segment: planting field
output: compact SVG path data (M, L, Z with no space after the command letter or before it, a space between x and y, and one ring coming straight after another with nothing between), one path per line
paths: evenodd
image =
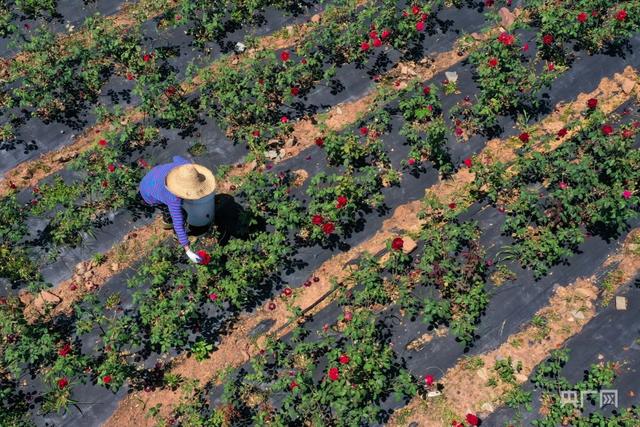
M135 0L4 0L0 12L0 426L438 426L640 427L640 2L603 0L306 0ZM173 232L163 227L159 210L144 204L137 187L148 170L180 156L210 168L217 178L214 225L189 235L190 247L201 254L201 264L190 263Z

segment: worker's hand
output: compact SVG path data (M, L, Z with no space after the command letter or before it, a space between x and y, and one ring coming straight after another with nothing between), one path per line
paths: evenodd
M185 250L186 254L191 261L195 263L199 263L202 261L201 257L189 249L187 247Z

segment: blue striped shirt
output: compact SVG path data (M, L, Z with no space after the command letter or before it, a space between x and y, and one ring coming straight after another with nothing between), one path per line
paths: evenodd
M175 167L181 165L191 163L180 156L173 156L173 163L158 165L153 168L145 175L140 184L139 190L141 195L145 202L151 205L164 204L167 206L173 222L173 226L179 242L183 247L189 243L184 226L184 220L182 210L182 199L173 194L167 189L165 184L168 173Z

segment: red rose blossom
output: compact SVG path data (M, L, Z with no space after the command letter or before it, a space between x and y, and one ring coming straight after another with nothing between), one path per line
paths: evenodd
M101 186L104 188L108 188L109 184L110 183L106 180L104 180L101 182Z
M498 59L494 57L493 57L488 60L488 66L491 68L495 68L498 64Z
M563 137L567 135L568 131L566 128L562 128L557 132L557 136L559 137Z
M392 249L398 251L402 250L404 242L402 238L398 237L397 237L395 238L394 238L391 244Z
M472 159L470 158L466 158L464 161L464 163L467 168L471 168L472 166Z
M324 218L320 215L313 215L312 218L312 223L315 225L322 225L324 222Z
M587 104L588 108L593 110L594 109L596 108L598 104L598 100L594 98L590 98L587 102Z
M624 190L622 194L623 198L627 200L632 197L632 192L629 190Z
M360 129L360 133L362 136L366 136L367 135L369 131L367 127L361 127Z
M102 380L104 384L108 384L111 383L112 379L110 375L105 375L102 379Z
M113 164L109 164L107 167L108 171L110 172L114 172L116 168L117 167Z
M268 307L269 310L272 311L276 309L276 304L274 302L270 302L267 307Z
M335 381L339 379L339 372L338 368L334 367L333 367L329 369L328 374L329 378L333 381Z
M550 71L550 72L555 70L555 66L554 63L549 63L547 67L547 70Z
M603 134L603 135L608 136L612 133L613 133L613 128L611 125L607 124L604 124L601 129Z
M466 416L466 420L471 426L475 426L474 427L479 425L479 419L476 415L469 413Z
M102 140L99 140L98 144L101 146L105 146L107 145L107 141L104 139L100 139Z
M417 15L421 10L419 6L415 5L413 5L412 8L412 13L415 15Z
M280 53L280 59L284 62L288 61L290 59L290 55L288 51L285 50Z
M70 354L70 353L72 349L71 345L69 343L65 343L58 351L58 355L62 357L65 357Z
M347 205L348 199L344 196L340 196L337 198L336 207L338 209L340 209Z
M325 235L329 235L333 233L335 230L335 226L332 222L328 222L322 225L322 230Z
M426 375L425 378L425 382L428 387L432 386L434 382L434 377L431 375Z
M549 34L545 34L542 39L544 44L547 45L547 46L552 44L554 40L554 39L553 35Z
M344 320L347 321L351 321L353 316L352 312L348 311L345 311L344 314Z
M252 136L255 138L261 137L260 136L260 132L259 130L255 130L252 132Z
M583 23L587 21L588 17L587 13L583 12L582 12L578 14L577 17L578 22Z
M382 46L382 42L381 39L377 38L374 38L373 41L373 46L376 47L380 47Z
M324 139L321 137L317 137L315 140L315 145L317 145L319 147L323 147L324 145Z
M450 202L452 203L449 203L448 207L453 210L456 209L457 205L455 202Z
M218 299L218 295L215 293L210 293L208 296L211 301L216 301Z
M619 22L625 21L627 17L627 13L626 10L622 9L616 13L616 20L621 21Z
M128 72L127 74L126 72L126 79L129 81L131 81L135 79L134 75L132 73Z
M292 96L296 96L298 95L300 91L299 87L293 86L295 87L291 87L290 92Z
M361 51L365 52L369 50L370 48L370 46L368 42L365 41L361 43L360 47Z
M515 39L514 35L509 34L506 32L502 32L498 37L499 42L506 46L510 46L514 43Z
M291 381L291 382L289 386L290 390L294 390L295 388L299 387L298 383L295 380Z
M425 27L425 25L424 21L418 21L415 26L417 31L424 31Z
M204 250L200 250L196 252L197 254L201 259L200 263L199 264L203 265L207 265L209 264L211 260L211 256Z
M373 30L371 32L370 30L369 36L371 39L375 39L378 38L378 34L377 31Z
M151 55L149 54L145 54L143 57L143 61L145 62L149 62L151 59Z
M283 291L284 295L287 296L291 296L293 292L291 288L290 287L286 287Z
M625 129L622 133L622 136L625 138L629 138L633 137L634 133L633 130L629 129Z
M409 158L407 162L409 166L411 166L415 165L416 161L415 159L411 158Z
M289 120L287 116L282 116L280 120L281 122L281 123L285 124L288 123Z
M559 184L559 188L562 190L566 190L568 188L568 184L566 182L562 181L560 181Z
M340 364L342 364L344 365L349 363L350 361L349 355L343 354L339 357L338 361L339 359Z
M391 34L389 30L386 29L381 33L380 38L383 40L387 39L390 35Z
M529 142L530 136L527 132L524 132L519 135L519 137L520 141L524 143L525 143Z
M67 387L69 383L68 379L64 377L57 381L57 384L59 389L63 389Z
M424 88L423 86L423 92L425 95L429 95L430 93L430 88L429 86L425 86Z

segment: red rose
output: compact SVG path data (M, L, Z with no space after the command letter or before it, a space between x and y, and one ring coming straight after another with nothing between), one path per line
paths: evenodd
M211 301L216 301L218 299L218 295L215 293L210 293L208 296Z
M529 48L529 44L527 43L525 43L522 47L522 51L524 52L528 52Z
M423 31L425 27L425 25L424 21L418 21L415 26L417 31Z
M371 39L375 39L378 38L378 34L377 31L373 30L371 32L370 30L369 36Z
M452 423L452 427L466 427L463 424L454 420Z
M297 96L299 93L300 89L297 87L292 87L290 90L292 96Z
M525 143L529 142L530 136L527 132L524 132L519 135L519 137L520 141L524 143Z
M606 124L604 125L603 125L601 130L602 130L603 135L607 136L611 134L613 131L612 125Z
M479 424L479 418L475 415L470 413L466 415L466 421L472 426L478 426Z
M423 92L425 95L429 95L430 93L430 88L429 86L425 86L424 88L423 86Z
M499 35L498 39L503 45L507 46L511 46L516 38L514 36L507 33L508 32L503 32Z
M373 46L376 47L380 47L382 46L382 42L381 39L377 38L374 38L373 41Z
M557 136L559 137L563 137L567 135L568 131L566 128L562 128L557 132Z
M175 15L175 19L176 21L180 21L182 18L182 16L180 15Z
M452 203L449 203L448 207L453 210L454 209L456 209L457 205L455 202L450 202Z
M324 145L324 139L321 137L317 137L315 140L315 144L319 147L323 147Z
M425 382L427 386L431 387L433 385L434 381L434 377L431 375L426 375L425 378Z
M169 97L174 96L176 92L176 88L173 86L169 86L165 91L165 95Z
M625 138L631 138L634 134L634 132L630 129L626 129L622 132L622 136Z
M463 136L463 129L460 127L456 127L454 131L455 135L459 137Z
M411 166L415 165L416 161L415 159L411 158L409 158L407 162L409 166Z
M322 225L324 222L324 218L320 215L313 215L312 218L312 223L315 225Z
M138 163L140 167L144 168L148 168L149 166L148 162L141 158L142 159L138 159Z
M275 310L276 308L276 304L274 302L270 302L268 305L268 309L271 311Z
M342 354L339 358L339 362L344 365L349 363L350 362L350 358L346 354Z
M255 130L252 132L252 136L256 138L260 137L260 132L259 130Z
M582 12L578 14L577 17L578 22L583 23L587 21L588 17L587 13L583 12Z
M421 16L421 21L426 21L428 19L429 15L428 13L423 13Z
M624 190L622 194L624 199L628 200L632 196L632 192L629 190Z
M200 250L195 253L201 258L201 260L199 264L203 265L207 265L209 264L211 260L211 256L204 250Z
M390 35L391 34L389 30L385 29L381 34L380 38L383 40L387 39Z
M108 188L109 184L107 180L103 180L101 183L101 186L104 188Z
M333 233L335 230L335 226L332 222L328 222L324 224L323 223L322 230L325 235L329 235Z
M328 374L329 378L333 381L335 381L339 379L339 372L338 368L334 367L333 367L329 369Z
M134 80L135 78L133 74L129 72L127 73L126 74L126 79L130 81Z
M467 168L471 168L472 166L472 159L470 158L466 158L464 161L464 163Z
M588 108L593 110L594 109L596 108L598 104L598 100L594 98L592 98L588 100L587 103Z
M69 288L72 292L73 291L77 290L77 285L75 283L71 283L73 284L70 284Z
M102 379L103 383L105 384L109 384L112 380L111 376L109 375L105 375Z
M288 61L290 59L290 55L288 51L285 50L280 53L280 59L284 62Z
M566 182L562 181L560 182L559 183L559 188L562 190L564 190L568 188L568 184Z
M394 238L391 244L392 249L398 251L402 250L404 242L402 238L398 237L397 237L395 238Z
M100 139L102 140L99 140L98 144L101 146L105 146L107 145L107 141L104 139Z
M287 116L282 116L280 120L281 122L281 123L285 124L288 123L289 120Z
M362 136L366 136L367 135L369 131L367 127L361 127L360 129L360 133Z
M353 316L352 312L348 311L347 310L344 314L344 320L347 321L351 321Z
M336 207L338 209L340 209L347 205L348 199L344 196L340 196L337 198Z
M361 51L365 52L369 50L370 46L368 42L365 41L361 43L360 47Z
M616 15L616 20L620 21L621 22L623 21L627 18L627 14L626 10L622 9L623 10L618 11Z
M549 63L547 67L548 71L550 71L550 72L555 70L555 66L554 63Z
M58 351L58 355L62 357L65 357L70 354L70 353L72 349L71 345L69 343L65 343Z
M145 54L143 57L143 61L145 62L149 62L151 59L151 55L149 54Z
M109 172L114 172L116 168L117 167L113 164L109 164L107 168Z
M292 290L290 287L286 287L283 291L284 295L287 296L291 296L293 291Z
M12 189L17 189L17 186L11 181L9 181L9 188Z
M488 66L491 68L495 68L498 64L498 59L494 57L488 60Z
M295 388L299 387L298 383L295 380L291 381L291 382L289 386L290 390L294 390Z
M544 44L546 45L550 45L553 43L554 39L554 37L550 34L545 34L542 39Z
M415 5L413 5L412 8L412 12L414 15L418 15L416 14L420 13L420 9L421 10L419 6Z
M64 389L69 383L68 379L66 378L62 378L57 381L57 386L58 384L59 389Z

